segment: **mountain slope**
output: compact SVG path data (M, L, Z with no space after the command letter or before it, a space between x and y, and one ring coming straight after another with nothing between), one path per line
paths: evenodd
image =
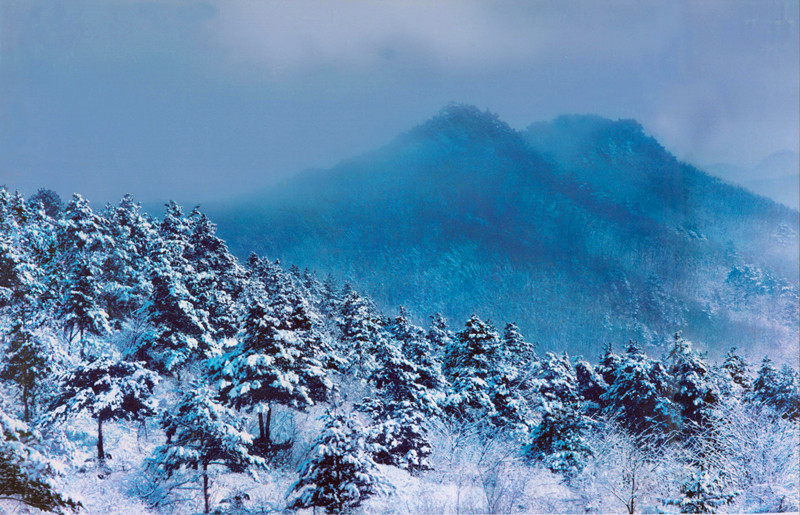
M499 322L514 321L543 348L596 354L604 343L628 338L659 346L677 329L706 344L712 352L734 345L775 354L782 348L793 354L797 335L797 213L679 163L633 122L574 117L534 126L520 134L495 117L471 107L453 105L383 148L324 170L306 172L232 208L208 208L233 251L243 255L253 251L353 281L387 307L403 304L421 316L439 310L458 322L474 312ZM777 286L768 291L761 287L767 276Z

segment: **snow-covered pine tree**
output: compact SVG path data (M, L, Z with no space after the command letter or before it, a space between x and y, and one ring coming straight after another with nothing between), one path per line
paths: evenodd
M172 410L164 412L161 424L165 431L167 440L165 444L156 448L150 461L153 466L164 473L168 479L177 472L185 470L198 471L203 495L204 512L209 514L211 506L211 469L217 467L225 467L235 472L241 472L250 467L259 468L267 468L264 459L251 453L253 439L243 428L243 422L236 412L222 405L215 400L215 394L207 385L195 384L183 394L176 407Z
M500 345L499 335L493 326L474 315L466 322L465 328L458 333L446 350L443 362L443 371L450 384L449 392L443 406L446 413L457 418L467 420L477 420L494 417L496 413L491 387L491 378L502 365L502 357L499 349Z
M58 235L59 248L63 258L68 262L73 260L77 255L94 253L102 251L110 242L110 238L106 230L102 218L93 212L88 201L76 193L69 202L60 221Z
M325 509L329 513L350 513L371 496L390 493L389 485L380 476L376 465L371 456L371 450L367 442L367 434L352 414L348 415L336 414L328 410L324 417L325 427L315 441L309 457L298 469L299 478L292 486L287 494L288 500L287 506L291 509L318 507Z
M432 391L442 390L446 382L441 372L441 364L434 353L430 343L422 329L411 322L409 313L401 306L399 315L394 320L390 328L393 337L399 344L405 357L411 361L416 366L419 376L418 383Z
M346 295L341 305L340 314L341 343L346 354L346 369L358 377L368 378L375 368L375 352L385 341L380 317L371 301L352 290Z
M0 499L15 501L39 510L59 513L63 513L68 510L77 512L81 504L60 491L54 480L58 476L63 475L63 465L45 456L37 443L39 436L35 430L31 430L26 424L8 415L0 409Z
M428 460L432 450L428 434L426 419L439 413L440 394L438 390L428 388L416 365L404 356L395 340L389 340L377 350L376 368L369 380L377 385L379 397L375 399L369 399L359 407L373 417L374 423L369 427L370 442L376 445L374 456L379 463L393 465L415 472L430 468Z
M580 359L575 364L575 374L577 382L578 391L585 403L585 410L589 414L597 413L601 407L601 397L609 387L599 372L591 364L584 360Z
M70 343L80 342L80 354L82 359L86 357L86 335L103 336L111 331L107 313L98 303L100 289L97 275L99 270L91 264L91 260L87 256L79 255L71 268L66 275L66 283L58 311L58 315L64 328L67 332L67 338Z
M270 307L265 306L262 297L254 296L250 299L243 325L240 347L208 362L210 377L219 383L221 400L236 408L254 409L258 412L259 430L259 443L267 447L271 445L270 424L272 404L280 404L299 409L304 409L326 398L331 385L326 376L323 365L318 361L320 336L315 332L299 298L277 296Z
M635 435L646 433L664 436L679 427L679 407L672 402L671 378L660 362L649 359L634 342L630 342L626 354L620 357L613 380L608 389L601 397L606 415L618 418L621 424Z
M618 370L622 361L621 357L613 352L613 347L611 343L607 343L605 346L604 351L600 358L600 360L595 369L601 376L608 386L613 384Z
M673 346L667 357L669 364L668 374L672 377L673 385L673 401L680 407L683 429L693 431L706 422L709 411L718 400L718 394L714 390L710 377L710 369L699 354L694 351L691 343L683 338L680 333L675 333Z
M216 228L205 215L195 210L190 217L192 224L187 247L184 256L195 271L191 281L187 281L187 287L198 302L198 308L208 313L208 321L215 339L233 338L237 332L238 300L242 293L245 273L236 260L229 252L224 242L215 235Z
M141 213L139 204L135 203L131 195L126 194L116 206L107 206L103 218L112 241L111 247L103 256L102 267L103 271L100 298L101 304L117 329L142 306L151 293L151 285L148 278L149 258L156 236L156 230L151 221Z
M64 209L64 205L62 200L58 193L50 189L43 188L39 188L35 194L31 195L28 199L28 204L40 203L47 216L53 219L57 219Z
M585 406L575 368L567 354L559 355L548 353L538 363L539 374L536 379L538 397L536 398L541 419L536 427L530 432L530 442L524 451L529 459L543 463L552 471L572 478L582 470L591 454L591 450L587 442L587 436L593 428L592 422L585 412Z
M591 448L586 438L594 428L591 419L586 416L577 404L566 404L556 401L551 402L545 401L540 408L541 418L539 423L530 434L530 442L525 449L526 456L530 459L542 463L555 473L561 474L568 478L575 477L586 465L587 460L592 454Z
M213 337L207 318L207 312L197 308L198 301L187 288L182 274L177 271L168 259L169 249L160 244L150 257L151 266L150 277L152 292L150 300L143 308L143 313L151 327L151 331L143 336L131 353L131 359L145 362L151 368L165 374L173 374L192 360L208 358L219 354L218 342ZM191 276L192 270L186 262L185 267ZM178 260L183 260L182 256L174 258Z
M97 446L98 460L103 461L106 456L104 446L103 423L115 420L142 420L156 414L153 390L159 380L159 376L136 362L115 361L108 358L99 358L92 362L79 365L61 377L59 392L51 404L51 418L63 420L81 411L86 411L97 421L98 439Z
M447 321L440 313L436 313L430 316L431 321L427 336L429 342L434 354L438 357L442 358L445 354L447 348L451 345L452 337L447 325Z
M688 466L680 489L681 498L669 500L668 504L676 506L680 509L680 513L702 514L707 513L718 513L721 508L732 503L736 497L737 492L732 492L728 486L723 482L719 474L711 474L703 465L697 466Z
M12 382L20 389L23 408L23 420L28 424L37 404L37 398L43 386L44 380L53 373L53 349L47 349L31 328L18 321L11 328L8 335L8 342L3 360L0 364L0 379Z
M730 349L726 355L721 368L734 384L735 384L744 392L749 392L752 387L752 379L750 373L750 366L748 362L736 352L736 347Z
M503 351L509 364L516 368L523 369L527 368L536 360L535 345L525 340L517 325L513 323L508 323L504 329L503 334Z
M752 391L747 397L750 401L760 403L770 407L781 416L796 421L800 415L800 397L798 372L785 364L780 371L776 369L769 358L765 357L753 383Z

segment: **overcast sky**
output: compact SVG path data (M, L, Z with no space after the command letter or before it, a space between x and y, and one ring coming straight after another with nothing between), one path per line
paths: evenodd
M516 129L566 113L593 113L615 118L636 118L677 157L699 165L721 162L750 166L778 150L797 150L799 135L800 19L797 0L629 0L545 0L461 2L399 1L221 1L217 2L105 1L41 2L2 0L0 7L0 182L29 194L44 185L66 196L76 190L99 204L131 192L141 200L208 200L249 192L273 179L311 167L325 167L388 142L397 134L425 121L451 100L490 109Z

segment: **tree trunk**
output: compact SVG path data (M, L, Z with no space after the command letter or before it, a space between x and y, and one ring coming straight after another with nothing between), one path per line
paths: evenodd
M102 418L98 418L98 441L97 445L98 455L98 460L102 463L105 459L103 441L102 422Z
M259 438L262 442L265 438L264 421L263 413L259 411L258 416Z
M203 481L203 486L204 508L204 513L209 513L210 509L210 504L209 493L208 489L209 483L207 471L207 464L205 461L203 464L203 475L202 473Z
M272 410L271 405L272 404L268 404L268 408L266 420L265 425L265 440L267 444L271 444L271 437L270 430Z
M29 400L28 389L27 385L23 385L22 392L22 396L24 408L24 421L29 424L30 421L29 406Z

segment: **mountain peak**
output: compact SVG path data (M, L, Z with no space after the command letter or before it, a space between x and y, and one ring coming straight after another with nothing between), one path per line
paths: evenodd
M428 137L445 138L449 140L471 140L488 138L492 139L505 137L516 133L509 125L499 119L498 115L487 110L483 111L473 105L457 103L450 103L441 109L437 115L411 131L411 135L422 135Z

